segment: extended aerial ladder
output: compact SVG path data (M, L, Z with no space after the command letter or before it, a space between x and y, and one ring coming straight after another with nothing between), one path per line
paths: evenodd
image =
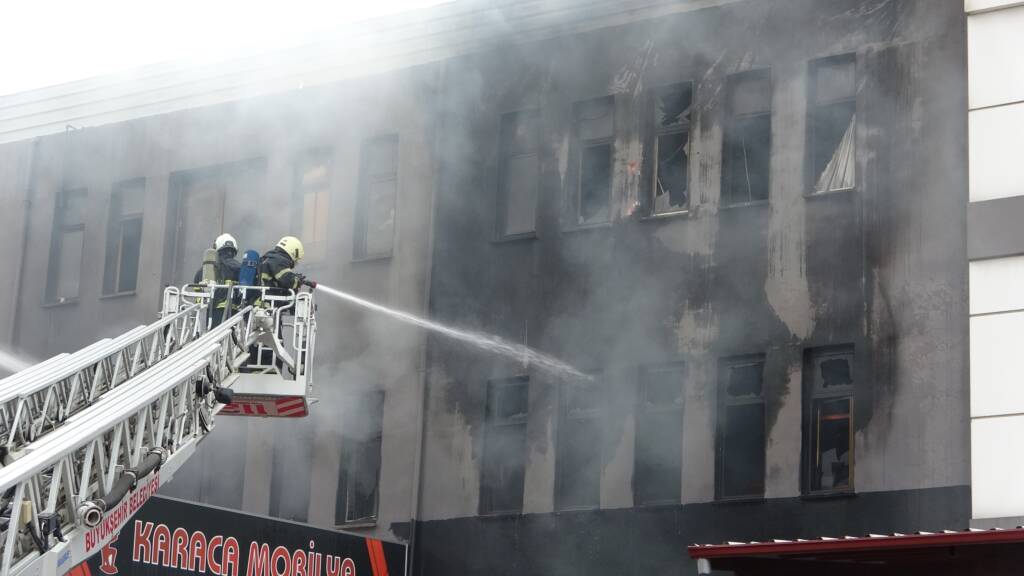
M113 539L144 502L183 465L213 428L216 415L305 416L312 384L312 361L316 329L312 293L274 293L263 288L192 285L165 289L160 321L93 344L73 354L61 354L0 381L0 576L62 574L89 557ZM210 321L211 300L217 288L228 288L238 306L213 328ZM291 403L287 410L246 409L242 407L275 405L282 398Z

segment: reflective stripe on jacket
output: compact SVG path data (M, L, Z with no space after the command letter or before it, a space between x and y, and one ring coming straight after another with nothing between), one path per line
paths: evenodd
M280 248L275 247L261 258L258 269L262 286L295 290L299 290L300 277L293 272L294 262L290 256Z

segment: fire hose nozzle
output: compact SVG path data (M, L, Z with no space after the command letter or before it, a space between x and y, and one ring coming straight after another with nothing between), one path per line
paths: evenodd
M302 284L311 288L311 289L315 289L317 286L317 282L313 280L303 279Z
M97 526L102 519L105 510L101 502L93 500L84 502L78 509L78 515L86 526L91 528Z

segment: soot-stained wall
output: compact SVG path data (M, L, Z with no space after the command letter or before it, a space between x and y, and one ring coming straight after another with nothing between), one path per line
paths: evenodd
M963 526L969 517L965 216L967 185L964 21L959 1L811 0L758 0L525 43L509 43L445 63L438 150L439 184L429 312L438 319L499 334L558 357L583 370L603 372L604 425L593 441L601 444L600 512L554 512L560 378L513 360L505 361L432 337L418 555L423 553L422 573L503 573L499 565L519 573L610 573L635 547L614 548L637 518L658 517L680 528L663 544L666 555L679 559L683 545L701 541ZM854 346L854 495L824 503L801 500L803 363L807 349L836 345ZM763 353L767 446L764 503L714 505L717 388L720 358ZM680 507L632 513L632 491L638 367L673 362L685 363ZM852 190L811 196L806 176L809 61L850 52L856 54L856 184ZM727 208L721 200L725 80L730 73L771 68L771 147L769 201ZM646 152L641 104L652 86L693 81L688 213L647 219L641 210ZM479 517L487 381L522 374L530 375L523 511L527 516ZM615 126L611 222L581 229L571 225L573 103L613 94ZM511 240L495 240L501 116L506 112L536 108L541 119L536 234ZM530 543L556 541L567 550L600 547L590 571L563 555L564 567L530 565Z

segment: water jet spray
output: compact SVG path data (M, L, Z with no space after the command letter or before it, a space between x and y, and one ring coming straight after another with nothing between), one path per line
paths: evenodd
M591 381L592 377L583 373L569 364L543 353L523 345L513 343L493 335L474 331L455 328L408 313L381 305L318 283L317 290L319 291L369 310L380 313L403 322L423 328L447 337L473 346L479 349L519 361L525 359L529 363L555 376L572 378Z

